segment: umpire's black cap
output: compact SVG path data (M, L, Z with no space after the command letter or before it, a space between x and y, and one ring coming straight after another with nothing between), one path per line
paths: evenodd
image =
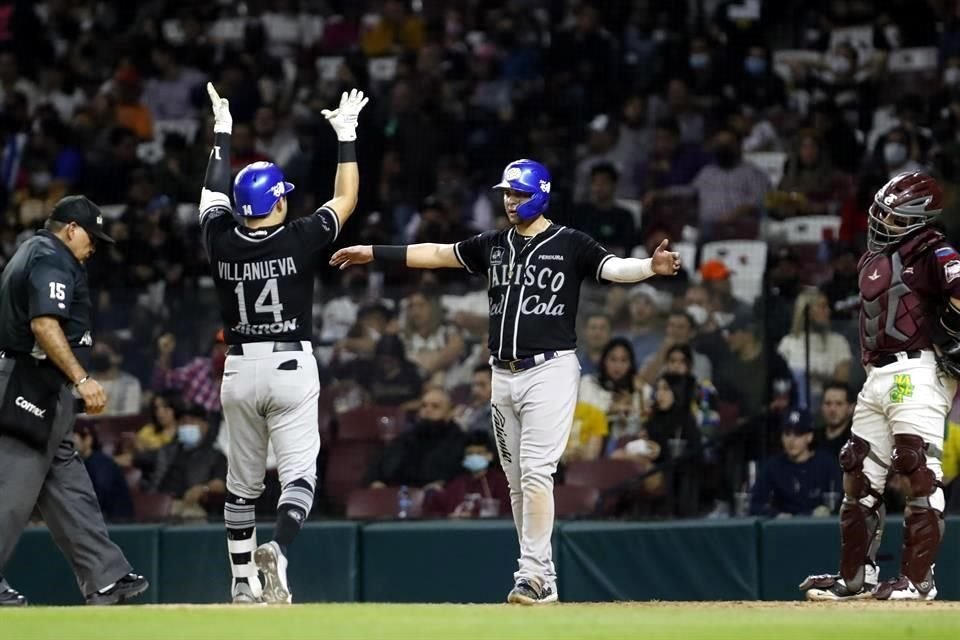
M103 215L98 206L83 195L74 195L63 198L56 203L50 216L52 220L65 223L74 222L83 228L93 237L101 241L113 244L114 240L103 230Z

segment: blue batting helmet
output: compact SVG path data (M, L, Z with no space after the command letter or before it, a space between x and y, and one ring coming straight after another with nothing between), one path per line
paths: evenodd
M522 220L530 220L544 213L547 209L549 204L551 185L551 179L548 170L541 164L535 161L527 159L519 159L508 164L504 170L501 182L493 186L494 189L511 189L530 194L531 198L517 208L517 213Z
M261 161L249 164L238 173L234 182L234 199L238 215L245 217L262 217L268 215L280 198L294 190L294 184L285 181L282 171L275 164Z

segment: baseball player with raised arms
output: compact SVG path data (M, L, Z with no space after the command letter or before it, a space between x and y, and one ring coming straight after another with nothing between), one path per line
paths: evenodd
M869 212L868 249L859 263L860 317L860 343L868 376L857 400L851 436L839 455L843 476L844 497L840 512L841 546L839 575L809 575L800 586L810 600L842 600L858 598L932 600L937 596L933 567L944 530L941 456L945 421L956 390L956 375L960 365L960 255L931 224L941 212L944 197L939 183L924 173L913 172L896 175L877 192ZM907 497L900 575L880 584L876 559L884 524L885 509L882 499L889 471L899 474Z
M221 392L228 447L227 492L224 513L232 575L232 598L234 603L289 603L292 599L286 576L287 550L311 511L316 483L316 460L319 452L318 413L319 378L311 343L312 313L315 269L325 247L332 243L356 206L359 184L355 146L357 118L367 101L362 92L343 93L338 110L322 112L339 139L339 157L332 198L311 215L288 222L287 198L295 186L285 181L280 169L272 163L256 162L241 169L233 183L235 209L230 202L230 144L232 121L228 102L208 83L207 87L215 117L214 136L199 207L203 244L209 257L228 347ZM276 453L281 491L273 540L257 547L253 504L263 491L268 439Z
M532 160L522 159L507 164L500 182L492 188L503 191L503 204L511 227L501 230L485 232L455 244L416 244L408 246L354 246L336 251L330 262L343 268L376 260L418 268L461 268L487 276L489 303L489 347L493 369L492 392L492 418L499 454L510 485L512 510L520 544L519 568L507 602L528 605L557 601L556 573L552 557L551 538L554 522L553 474L570 435L581 370L575 353L576 339L575 327L581 282L586 278L625 283L639 282L656 274L674 275L680 267L679 254L666 250L666 239L649 259L617 258L583 232L554 224L544 216L550 200L551 179L546 167Z

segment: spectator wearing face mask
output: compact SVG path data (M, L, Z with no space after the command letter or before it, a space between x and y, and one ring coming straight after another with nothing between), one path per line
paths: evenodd
M754 108L760 109L773 105L786 105L786 94L785 85L782 79L772 71L769 52L765 46L756 45L749 48L743 62L743 70L736 88L737 101L748 105Z
M153 466L144 485L145 491L171 494L176 498L173 515L186 518L207 517L205 506L209 494L225 494L226 458L214 445L216 439L210 430L206 412L201 406L187 405L179 410L176 440L158 450L153 458Z
M386 486L406 486L440 488L460 472L465 437L459 426L453 420L453 406L449 394L440 387L431 387L423 394L417 420L411 428L392 440L377 460L370 467L367 474L367 481L372 489Z
M112 416L140 414L142 408L142 388L139 380L131 374L121 369L123 362L123 357L115 351L107 341L100 340L91 348L90 363L90 369L101 383L107 396L107 405L102 415Z
M715 133L711 143L714 161L703 168L693 180L692 186L699 198L699 218L700 240L704 242L713 240L735 238L757 238L759 217L764 198L771 187L768 176L759 167L742 159L740 141L736 133L729 129L721 129Z
M927 167L916 160L919 154L919 150L914 137L904 127L897 127L890 131L878 141L874 154L882 166L887 177L892 178L902 173L918 171L923 172L928 171Z
M509 516L511 512L509 489L504 473L497 463L493 440L488 431L473 431L467 436L463 451L462 471L451 480L443 489L428 491L424 499L423 514L428 517L468 518Z

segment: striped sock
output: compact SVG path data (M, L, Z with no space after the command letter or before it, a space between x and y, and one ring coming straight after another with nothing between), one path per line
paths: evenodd
M254 501L237 496L228 491L225 501L224 510L224 518L227 534L227 544L231 567L231 572L235 583L249 583L255 596L260 597L260 585L256 566L253 560L253 553L257 547L255 523Z
M314 497L314 488L306 479L299 478L284 487L280 496L274 538L286 555L286 547L291 544L307 518L312 508Z

